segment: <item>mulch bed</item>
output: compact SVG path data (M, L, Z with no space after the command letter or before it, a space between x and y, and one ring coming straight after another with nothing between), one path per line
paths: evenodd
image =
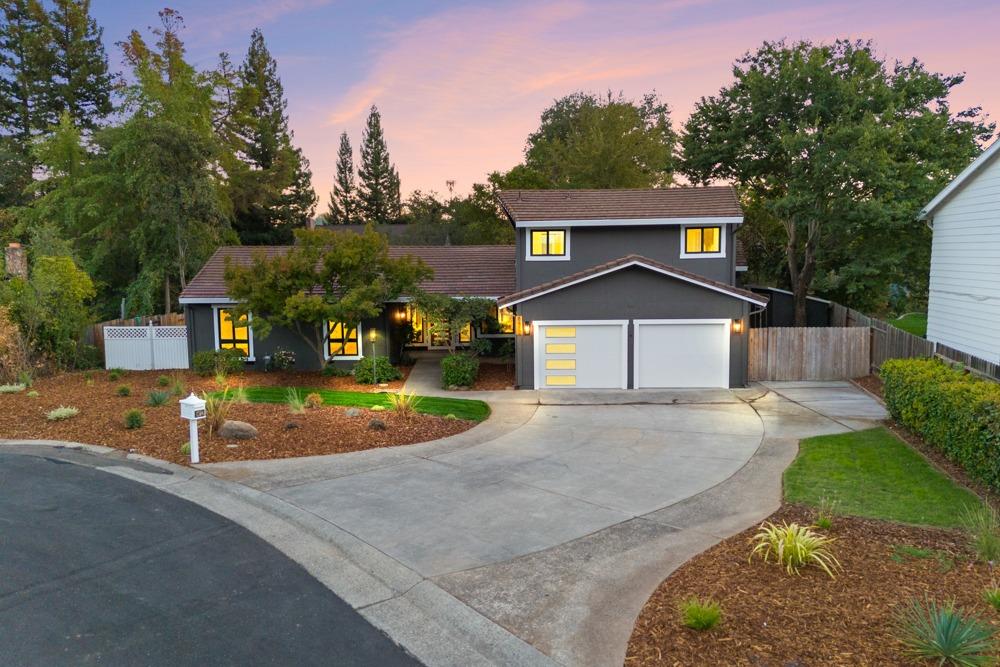
M0 395L0 438L53 439L107 446L184 464L190 460L179 449L188 440L187 422L179 418L178 397L172 396L164 406L152 407L145 404L148 392L161 389L156 382L159 375L176 376L171 372L129 372L117 381L109 380L105 371L94 371L90 385L84 373L64 374L37 380L32 389L40 393L37 398L27 397L27 392ZM285 405L253 403L233 406L228 418L250 422L260 431L256 440L231 441L209 436L202 422L200 448L202 462L210 462L289 457L338 453L416 443L453 435L471 428L476 423L420 414L406 419L390 411L361 410L361 416L347 417L345 407L324 406L293 416ZM381 388L355 384L352 378L323 377L317 373L249 373L229 378L231 384L293 386L358 391L377 391ZM217 391L214 381L183 371L187 392ZM80 414L68 420L49 422L44 414L59 405L79 408ZM145 415L145 425L138 429L125 429L123 417L126 410L139 407ZM368 429L368 422L376 416L387 425L382 431ZM115 395L119 385L127 385L132 389L129 397ZM390 389L401 387L402 380L388 384Z
M643 608L631 637L625 664L630 667L656 665L888 665L907 664L891 628L899 605L915 598L931 597L939 601L954 600L959 606L1000 628L1000 615L981 599L982 590L994 584L989 565L975 562L960 531L914 527L874 520L838 517L828 534L837 540L831 547L844 569L834 581L817 568L804 568L799 576L787 575L781 567L755 559L748 563L751 536L758 531L756 527L724 541L686 563L662 583ZM688 629L679 622L678 602L693 595L712 598L723 605L723 621L707 633ZM785 506L768 520L812 523L816 515L805 507ZM931 557L917 557L897 551L898 545L933 550Z
M516 382L513 364L499 363L481 363L479 367L479 372L476 380L471 389L480 391L491 390L501 390L513 388Z

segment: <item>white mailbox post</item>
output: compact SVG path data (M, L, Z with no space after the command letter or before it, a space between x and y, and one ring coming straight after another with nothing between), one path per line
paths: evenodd
M200 398L191 393L188 397L179 401L180 405L181 417L185 419L189 420L189 439L191 463L196 464L200 462L198 440L198 420L204 419L206 415L206 401Z

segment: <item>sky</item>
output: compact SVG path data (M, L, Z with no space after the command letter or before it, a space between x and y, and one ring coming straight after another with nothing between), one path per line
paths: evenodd
M509 169L522 159L525 139L538 125L540 113L556 99L575 91L620 91L632 99L654 90L671 106L673 123L681 125L701 96L711 95L731 81L732 62L767 39L830 41L839 38L874 39L879 54L891 60L920 59L933 71L951 74L965 72L968 78L952 92L952 109L980 106L995 120L1000 119L1000 44L994 29L1000 16L1000 0L910 1L893 2L861 1L682 0L618 2L595 0L513 0L497 2L284 0L171 0L167 5L183 14L189 59L199 68L211 68L223 50L240 63L254 27L261 27L284 85L294 139L311 163L321 213L326 207L333 179L340 132L348 131L357 159L362 130L370 105L379 106L390 154L399 171L404 194L416 189L447 193L446 181L455 181L455 193L465 193L491 171ZM117 41L157 23L157 12L167 0L92 0L92 12L102 28L112 67L123 67Z

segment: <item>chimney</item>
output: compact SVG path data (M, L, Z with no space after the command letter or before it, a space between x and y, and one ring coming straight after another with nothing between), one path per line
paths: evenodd
M26 279L28 278L28 270L27 259L25 249L20 243L12 242L6 247L4 255L5 259L6 273L9 278L14 278L16 277Z

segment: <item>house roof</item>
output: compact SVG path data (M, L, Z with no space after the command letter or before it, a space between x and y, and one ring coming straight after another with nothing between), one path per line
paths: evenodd
M748 268L748 258L746 252L745 245L740 237L736 235L734 245L734 260L736 271L746 271Z
M504 211L516 226L532 222L579 221L666 221L696 218L740 218L729 222L742 222L743 213L732 185L699 187L678 187L647 189L512 190L498 192L497 196Z
M390 246L389 255L395 258L411 255L421 259L434 270L434 277L422 285L424 291L455 296L471 296L494 297L508 293L515 288L515 246L489 246ZM227 257L238 264L249 265L256 252L272 257L286 253L290 246L225 246L219 248L180 294L180 303L201 303L227 299L224 271Z
M634 266L638 266L651 270L746 301L762 306L766 305L768 301L767 297L717 281L635 254L631 254L536 286L506 295L498 300L498 306L505 307L530 300L615 271Z
M917 218L922 221L933 217L933 213L953 195L968 181L977 173L1000 155L1000 139L997 139L943 189L919 212Z

